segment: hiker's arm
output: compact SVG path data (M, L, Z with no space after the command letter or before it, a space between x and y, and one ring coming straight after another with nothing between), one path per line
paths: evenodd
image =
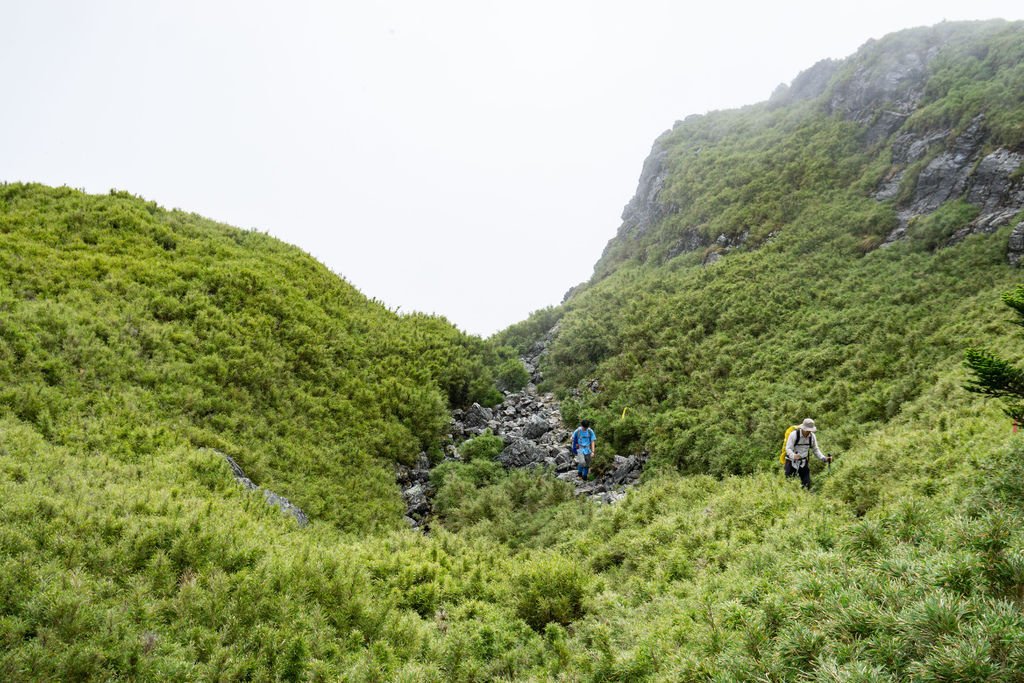
M821 452L816 436L812 440L814 451L818 458L823 462L828 460L827 456L826 456Z

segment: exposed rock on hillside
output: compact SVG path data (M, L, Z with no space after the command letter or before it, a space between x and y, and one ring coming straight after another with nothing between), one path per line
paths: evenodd
M1024 220L1014 228L1010 236L1008 244L1008 260L1013 266L1018 266L1024 258Z
M269 505L277 507L282 511L294 517L300 526L306 526L310 520L302 510L287 499L267 489L262 489L265 501ZM252 491L259 491L261 488L252 481L234 459L222 452L210 449L212 453L224 458L231 468L235 479L245 488Z
M769 103L776 106L782 106L801 101L815 99L824 93L841 63L839 60L826 59L818 62L813 66L799 74L790 85L781 84L771 96Z
M405 519L410 526L415 527L421 525L431 510L430 498L434 491L429 479L431 462L425 453L421 453L413 467L400 464L396 465L396 480L401 488L407 511Z
M614 456L609 470L589 481L579 480L574 459L570 450L571 430L564 428L558 401L553 394L538 392L537 383L541 381L540 360L558 329L557 324L544 338L535 343L522 360L531 375L531 382L520 392L506 392L504 401L493 409L474 404L468 410L454 410L451 426L451 445L445 459L459 460L456 445L488 431L503 438L505 446L496 459L507 468L546 468L560 479L574 485L577 495L587 496L600 503L612 503L624 497L628 486L638 483L648 455ZM415 467L396 466L396 477L407 506L406 521L413 527L426 526L431 508L430 500L434 492L429 480L430 462L422 453Z
M969 55L982 61L987 51L986 36L1012 26L1003 21L984 24L946 24L903 32L865 43L858 52L845 60L823 60L798 75L789 86L780 86L762 107L766 112L799 105L805 108L800 115L837 117L860 125L859 143L869 155L885 154L891 149L892 165L873 193L877 201L896 202L898 224L884 243L903 239L914 219L934 212L947 201L963 200L979 208L979 216L948 239L950 245L973 233L989 233L1008 223L1024 206L1024 184L1021 179L1022 150L996 146L986 126L984 102L959 120L970 122L963 126L923 129L913 116L945 95L949 83L936 84L930 80L953 51L971 40L978 42ZM621 227L605 249L595 271L597 278L607 275L621 258L671 258L687 252L705 251L703 263L709 263L736 248L750 246L744 224L715 239L699 225L673 224L667 229L667 222L687 208L665 200L663 189L669 186L685 161L669 150L716 145L716 136L747 135L749 127L732 131L727 124L694 127L686 125L695 117L689 117L658 138L643 166L635 195L624 208ZM691 129L696 140L688 140Z
M854 69L848 78L840 78L828 98L826 112L866 125L864 140L869 145L873 145L895 133L920 104L925 93L929 65L939 53L939 46L935 44L910 45L904 50L870 50L870 43L846 63ZM876 58L866 59L861 56L869 52Z
M671 208L661 205L658 201L658 196L665 182L667 175L666 159L669 152L663 148L660 138L654 145L650 154L644 162L636 193L624 209L621 217L623 222L617 233L618 239L628 239L643 235L665 215L669 212Z
M887 238L888 244L905 236L909 224L914 218L932 213L948 201L961 198L980 209L978 217L951 236L950 243L954 243L973 233L989 233L1005 225L1024 208L1024 184L1012 178L1024 161L1024 155L1001 148L984 155L986 140L984 114L979 114L962 133L946 143L954 132L948 129L923 133L909 133L898 136L892 144L893 174L882 183L875 195L880 202L896 197L911 165L925 160L930 155L934 155L920 170L909 198L898 211L899 225Z

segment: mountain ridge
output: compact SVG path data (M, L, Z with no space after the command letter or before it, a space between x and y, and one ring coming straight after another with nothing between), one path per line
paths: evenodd
M677 176L688 158L678 150L699 147L700 141L745 134L752 124L739 125L739 133L728 131L744 114L792 111L792 116L769 119L768 127L794 126L819 114L857 125L852 146L877 158L881 173L873 190L877 200L897 205L899 222L884 242L902 239L911 220L932 214L943 201L972 187L992 189L985 197L969 192L967 202L982 209L968 229L960 231L955 238L996 229L1024 207L1024 195L1018 176L1024 157L1024 124L1017 115L1005 122L1005 110L1016 107L1013 93L1024 87L1017 69L1008 68L1020 63L1019 39L1024 23L998 20L985 22L958 22L902 31L866 43L854 55L842 60L823 60L796 76L790 86L780 86L767 101L739 109L689 116L658 137L644 163L636 193L624 209L620 226L595 266L595 278L605 277L622 260L635 259L644 262L652 248L661 248L654 257L658 262L700 249L708 249L711 258L740 247L755 248L771 233L757 234L749 244L749 226L737 220L725 221L711 234L707 215L687 213L687 199L666 188L666 182ZM935 103L947 95L942 65L962 58L976 61L975 70L990 84L1007 77L1011 81L997 84L1003 94L971 102L970 94L980 88L959 87L968 93L965 104L953 112L935 111ZM987 123L982 108L995 110L996 122ZM891 163L881 171L885 153L892 154ZM888 140L888 152L877 147ZM665 226L681 219L683 224Z
M0 663L3 680L700 681L1017 681L1024 664L1024 448L999 406L965 390L964 348L995 348L1011 362L1024 361L1024 340L998 302L1021 278L1005 261L1016 221L954 237L1018 188L1020 177L973 196L972 179L1004 177L1001 165L980 177L981 162L1001 146L1011 152L1024 104L1016 99L1024 36L993 25L942 26L958 50L932 60L921 106L886 140L865 144L884 115L857 121L823 111L811 94L832 66L794 82L792 100L688 119L664 138L663 181L647 208L662 210L641 233L613 245L595 276L563 305L539 311L488 341L463 335L441 318L397 315L363 296L297 249L262 235L222 226L121 193L99 196L33 185L0 185ZM526 374L554 393L565 428L589 417L598 437L594 474L631 480L636 470L612 454L648 451L640 482L613 505L595 505L543 469L566 467L553 399L515 392ZM838 455L830 470L814 461L810 492L781 473L777 456L785 427L814 416L821 447ZM422 478L435 488L429 534L405 528L397 477L423 494ZM917 198L921 175L954 195L907 222L905 236L882 247ZM539 436L532 454L485 433L492 424ZM452 407L501 401L495 382L511 397L501 421L471 406L452 424ZM268 490L301 507L308 523L268 505ZM979 164L937 163L962 144ZM923 41L918 30L878 41L893 48ZM874 195L902 170L898 193L889 200ZM984 143L966 133L982 112ZM449 435L472 437L453 455Z

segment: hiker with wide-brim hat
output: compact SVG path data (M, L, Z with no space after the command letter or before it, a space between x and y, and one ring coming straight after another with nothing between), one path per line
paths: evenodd
M808 459L812 450L819 459L824 462L831 462L832 458L823 454L819 448L816 433L817 429L813 419L807 418L791 432L786 442L785 473L786 477L800 476L802 487L809 489L811 485L811 477Z

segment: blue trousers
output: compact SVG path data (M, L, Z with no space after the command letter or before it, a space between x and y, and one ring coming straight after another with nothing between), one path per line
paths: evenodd
M591 462L591 453L584 453L584 463L582 464L577 463L577 471L580 477L586 480L589 474L589 469Z

